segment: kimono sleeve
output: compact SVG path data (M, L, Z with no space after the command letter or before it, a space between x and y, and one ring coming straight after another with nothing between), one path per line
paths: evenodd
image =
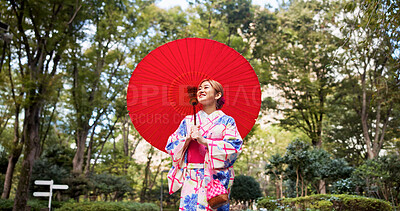
M187 132L186 120L184 118L180 124L179 128L168 138L168 140L165 150L166 148L167 153L171 155L173 163L173 166L177 166L181 161L184 157L185 152L184 148Z
M243 141L236 126L235 120L231 116L227 116L222 118L221 124L225 124L225 128L222 132L223 138L222 140L211 140L208 145L209 151L209 159L211 163L211 168L216 169L224 168L228 168L232 166L236 160L242 149L242 145Z

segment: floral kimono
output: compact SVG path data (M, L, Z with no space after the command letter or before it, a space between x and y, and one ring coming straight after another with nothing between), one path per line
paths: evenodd
M184 146L187 134L194 122L193 115L186 116L182 121L179 127L169 138L166 146L166 150L171 156L174 164L168 174L169 193L171 194L182 188L180 202L180 210L213 210L207 203L205 186L212 179L218 179L230 193L230 189L233 183L234 177L233 165L242 149L242 139L237 129L235 122L233 118L224 114L221 110L217 110L209 115L201 110L196 114L196 118L197 123L200 127L199 131L202 136L210 141L206 148L205 154L204 163L188 163L188 154ZM229 204L219 207L218 210L229 210Z

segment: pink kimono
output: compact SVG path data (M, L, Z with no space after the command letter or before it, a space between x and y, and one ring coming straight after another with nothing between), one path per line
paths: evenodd
M192 163L188 162L188 151L183 148L188 131L194 123L193 115L186 116L182 121L179 127L169 138L166 146L166 150L171 156L174 164L168 174L169 192L171 194L182 188L181 193L180 210L214 210L209 207L206 198L206 185L212 179L219 179L229 193L234 179L233 164L241 151L243 141L237 129L236 124L233 118L224 114L220 109L209 115L203 111L199 111L196 115L198 125L200 125L200 134L210 141L207 147L200 145L196 145L205 148L205 154L204 163ZM219 210L229 210L229 204L224 206L217 209ZM190 159L194 161L199 159Z

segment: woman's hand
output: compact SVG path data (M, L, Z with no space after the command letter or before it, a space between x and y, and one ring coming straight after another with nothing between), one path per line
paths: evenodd
M206 139L202 136L201 136L199 131L200 127L200 126L193 125L192 127L191 125L190 136L191 138L196 140L199 143L205 146L207 146L207 142L208 143Z

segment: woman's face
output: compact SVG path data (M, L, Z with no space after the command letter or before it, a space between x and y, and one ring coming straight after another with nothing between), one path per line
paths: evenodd
M198 88L197 95L198 102L202 104L203 105L216 104L216 99L217 101L219 95L218 93L217 95L215 90L208 81L204 81Z

